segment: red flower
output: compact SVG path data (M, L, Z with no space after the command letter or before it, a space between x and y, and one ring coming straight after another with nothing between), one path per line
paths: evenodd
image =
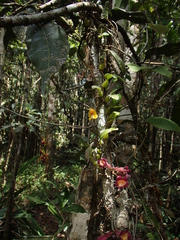
M114 230L114 232L108 232L105 234L97 238L97 240L105 240L109 239L110 236L112 238L114 235L115 239L118 237L120 237L121 240L131 240L131 235L128 231L124 231Z
M112 234L112 232L107 232L107 233L97 238L97 240L107 240L109 236L110 237Z
M111 166L107 161L107 160L108 159L102 158L98 160L98 163L101 168L111 168Z
M126 175L130 172L130 168L129 170L128 166L124 166L126 167L115 167L112 169L118 173L118 174L122 175Z
M131 234L127 231L121 231L120 235L118 236L120 236L122 240L131 240Z
M115 184L116 187L121 188L119 189L126 188L128 185L128 177L118 176L117 176Z

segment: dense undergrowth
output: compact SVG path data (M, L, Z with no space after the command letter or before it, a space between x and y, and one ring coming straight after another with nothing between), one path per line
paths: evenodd
M81 166L78 164L68 164L61 166L57 166L53 168L53 176L49 180L45 168L45 164L39 162L38 158L31 159L31 160L20 165L19 172L16 183L15 198L14 197L15 202L13 214L12 229L12 238L16 238L31 235L54 235L54 237L61 236L60 232L65 234L70 223L70 213L76 211L83 211L80 206L74 204L75 198L75 193L78 183L79 174L81 170ZM2 207L0 211L0 220L1 224L0 231L0 237L3 229L6 207L5 207L9 189L9 184L7 183L3 189L3 193L0 199L0 203Z

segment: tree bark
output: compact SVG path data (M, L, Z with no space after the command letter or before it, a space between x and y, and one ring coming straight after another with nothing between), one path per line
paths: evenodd
M0 17L0 27L11 27L25 25L25 26L33 24L36 24L44 22L49 22L57 17L67 15L71 14L70 13L82 11L95 11L101 13L102 11L102 9L100 5L93 4L88 2L81 2L77 3L71 4L65 7L55 9L50 11L39 13L24 15L20 15L4 17Z
M18 144L17 151L14 161L14 168L13 170L11 183L8 196L7 203L7 209L5 218L4 235L3 233L4 240L8 240L12 238L10 237L11 233L11 225L13 213L14 205L14 193L16 181L16 178L19 166L20 160L20 154L22 146L22 142L21 135L20 133L19 140Z

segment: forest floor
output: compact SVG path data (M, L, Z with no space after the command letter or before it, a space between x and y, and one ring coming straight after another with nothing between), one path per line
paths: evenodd
M46 206L40 205L38 205L34 207L32 211L32 214L34 218L43 230L46 235L53 235L57 232L58 228L58 222L54 215L50 213Z

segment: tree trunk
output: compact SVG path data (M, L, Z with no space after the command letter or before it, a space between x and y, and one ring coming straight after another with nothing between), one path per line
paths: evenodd
M7 240L11 239L11 225L13 213L14 207L14 193L16 181L16 178L19 166L20 160L20 154L22 146L22 142L21 135L19 132L19 137L18 135L19 140L17 144L18 144L17 148L17 152L15 157L14 160L14 165L13 170L11 183L8 196L7 203L7 209L5 218L4 235L3 233L4 240Z

